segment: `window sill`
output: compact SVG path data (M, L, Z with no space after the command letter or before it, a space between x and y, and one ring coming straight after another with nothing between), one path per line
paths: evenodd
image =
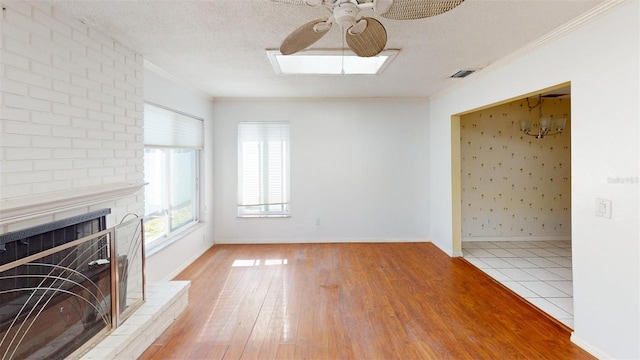
M237 218L242 218L240 219L247 218L291 218L291 215L237 215Z
M147 258L155 254L168 247L174 243L190 235L190 234L204 226L204 223L200 222L194 222L194 223L164 239L156 240L145 246L145 257Z

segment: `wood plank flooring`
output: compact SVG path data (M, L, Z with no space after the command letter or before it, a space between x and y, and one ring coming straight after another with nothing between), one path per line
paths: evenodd
M391 243L383 244L216 245L178 276L178 280L192 280L188 308L139 359L593 359L590 355L571 343L569 330L545 316L463 259L451 259L430 243Z

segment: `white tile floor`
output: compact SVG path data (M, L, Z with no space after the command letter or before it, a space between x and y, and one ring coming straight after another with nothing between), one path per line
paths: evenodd
M462 242L464 258L545 312L573 329L573 295L572 274L571 241L520 241L514 242L496 241L494 242Z

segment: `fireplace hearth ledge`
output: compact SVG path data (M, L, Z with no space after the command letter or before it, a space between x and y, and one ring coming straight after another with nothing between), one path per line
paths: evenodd
M0 200L0 226L31 219L98 203L113 200L133 194L145 186L147 183L115 183L97 186L75 189L48 194L29 196Z
M126 321L87 352L79 358L82 360L106 360L137 359L169 326L186 308L188 304L188 290L190 286L190 281L169 281L148 285L147 290L147 298L144 304L131 315Z

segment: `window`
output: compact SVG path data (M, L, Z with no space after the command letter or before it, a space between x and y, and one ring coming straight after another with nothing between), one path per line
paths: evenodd
M238 217L285 217L290 216L289 161L289 124L284 122L240 122L238 126Z
M159 246L174 233L198 222L199 218L199 171L200 155L203 144L203 121L192 117L150 104L145 104L145 147L144 154L145 180L148 184L145 188L145 245Z

